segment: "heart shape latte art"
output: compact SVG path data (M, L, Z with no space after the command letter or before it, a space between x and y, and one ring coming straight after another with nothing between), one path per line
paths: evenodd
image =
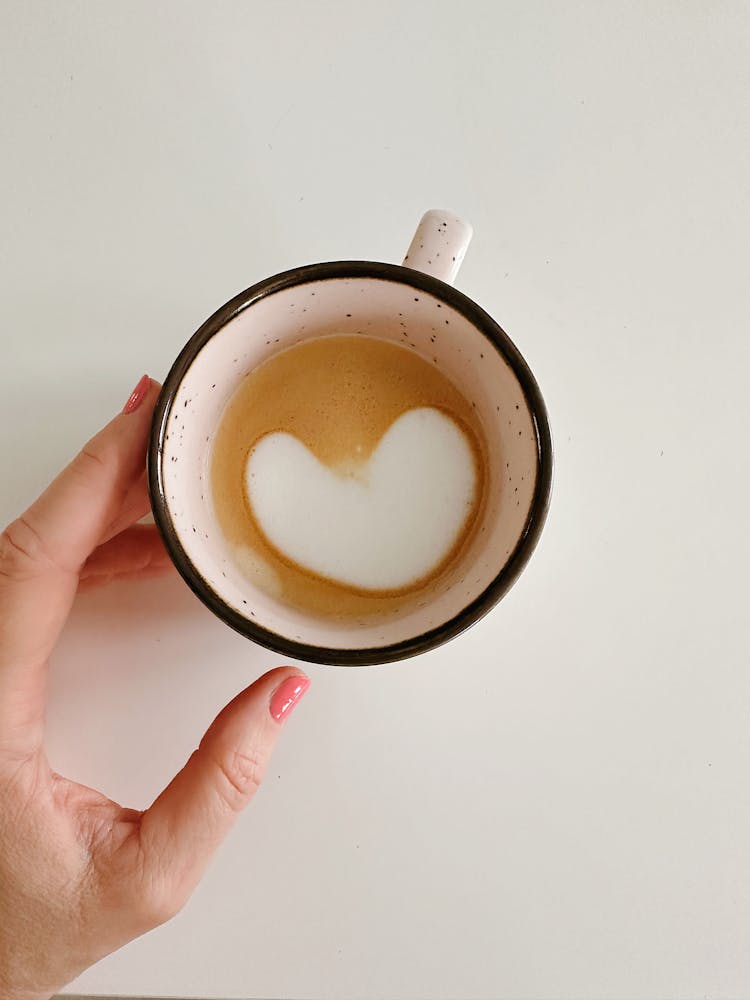
M253 514L265 538L284 558L317 575L363 590L383 591L403 589L430 575L446 558L464 530L476 502L477 476L474 452L465 434L454 421L437 409L422 406L405 412L390 426L367 461L338 470L325 466L297 437L285 432L268 433L251 449L246 466L246 491Z

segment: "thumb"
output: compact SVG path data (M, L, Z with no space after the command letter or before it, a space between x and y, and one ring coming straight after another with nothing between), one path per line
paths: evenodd
M260 785L282 724L309 687L311 681L304 675L285 666L268 672L241 693L222 710L185 766L143 815L140 828L141 850L148 884L161 887L167 897L164 901L169 912L182 905L203 874L213 853L232 827L239 813L250 801Z

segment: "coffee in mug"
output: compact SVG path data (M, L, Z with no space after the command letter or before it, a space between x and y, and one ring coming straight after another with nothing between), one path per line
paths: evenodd
M315 614L363 618L400 613L412 603L424 601L459 558L476 527L483 500L487 447L475 409L433 361L409 348L405 323L400 343L380 337L376 328L344 334L333 333L294 345L273 356L245 376L221 416L212 447L210 482L217 519L250 582L298 609Z

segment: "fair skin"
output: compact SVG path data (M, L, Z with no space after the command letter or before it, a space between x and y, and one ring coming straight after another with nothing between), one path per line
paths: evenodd
M172 917L184 905L217 848L259 786L284 719L309 684L303 674L291 668L274 669L243 691L219 714L180 773L145 811L125 808L99 792L61 776L51 768L43 747L47 664L79 590L118 579L138 578L168 572L171 564L154 527L135 524L150 510L144 471L146 443L159 385L143 380L139 399L98 433L25 514L7 527L0 539L0 996L5 1000L46 1000L96 961Z

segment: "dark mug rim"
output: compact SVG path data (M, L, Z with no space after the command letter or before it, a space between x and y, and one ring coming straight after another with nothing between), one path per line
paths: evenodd
M305 265L276 274L240 292L210 316L184 346L166 377L154 411L147 458L149 487L154 518L173 563L191 590L218 617L236 631L272 651L298 660L333 665L376 665L401 660L435 648L460 634L487 614L511 588L528 561L538 541L547 516L551 492L553 459L551 435L546 407L537 382L517 347L494 319L464 293L431 275L401 265L364 261L337 261ZM417 636L385 646L354 649L334 649L291 640L245 618L219 596L185 552L172 522L162 479L162 457L167 423L176 391L201 349L229 321L261 299L295 285L344 278L364 278L393 281L430 294L462 314L489 341L511 367L521 387L531 415L536 438L538 469L536 486L524 528L510 556L485 590L448 621Z

